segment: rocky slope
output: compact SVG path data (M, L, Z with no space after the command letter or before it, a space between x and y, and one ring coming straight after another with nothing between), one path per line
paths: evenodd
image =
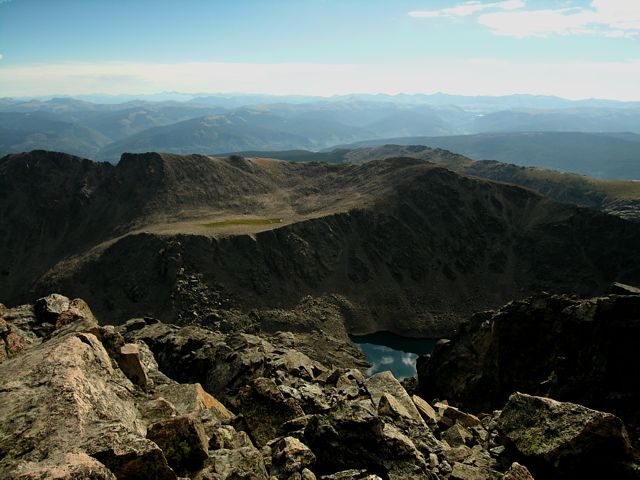
M98 325L86 303L53 294L32 304L12 308L0 307L1 344L0 379L0 477L8 479L165 479L190 478L199 480L248 479L344 479L489 479L526 480L535 478L577 478L586 474L610 478L639 478L625 427L617 417L577 405L514 393L502 411L475 417L443 402L432 404L408 392L388 371L366 379L359 370L326 366L289 347L278 346L258 336L168 325L153 319L133 319L118 327Z
M151 315L166 321L195 322L250 331L273 331L292 307L305 314L292 318L302 333L327 329L332 337L386 330L413 336L439 336L452 333L462 317L542 290L588 294L600 292L612 281L640 282L640 259L637 254L640 226L597 212L555 202L519 187L466 177L424 161L402 157L358 165L297 164L270 160L157 154L125 155L117 167L45 151L4 157L0 162L1 288L10 304L26 300L30 289L42 294L54 290L88 299L99 317L118 323L137 315ZM276 225L232 226L237 218L281 219ZM231 219L229 228L209 228L209 221Z
M344 149L315 155L324 156L330 159L334 156L344 162L359 163L401 156L426 160L448 168L458 173L522 186L559 201L596 209L633 221L640 221L640 182L633 180L607 180L554 170L519 165L491 160L476 161L449 151L418 145L400 145L388 144L383 146L348 150ZM518 162L517 153L512 152L509 161Z
M500 309L476 314L462 328L458 336L440 343L429 358L421 358L417 365L421 390L435 396L446 398L471 411L485 411L500 407L514 390L575 402L615 413L632 425L640 425L637 406L640 398L640 375L636 344L640 334L640 289L615 284L608 295L589 299L552 295L546 295L509 303ZM638 438L638 430L633 430L634 437Z

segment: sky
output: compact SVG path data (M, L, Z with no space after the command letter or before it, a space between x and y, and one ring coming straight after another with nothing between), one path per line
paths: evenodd
M422 0L0 0L0 97L106 94L151 94L170 91L189 93L253 93L313 95L325 96L354 93L445 93L463 95L506 95L519 93L577 98L604 98L640 101L640 0L508 0L484 1Z

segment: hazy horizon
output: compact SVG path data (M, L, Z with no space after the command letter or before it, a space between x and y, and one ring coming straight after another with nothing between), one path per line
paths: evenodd
M467 98L493 98L497 99L512 97L551 98L573 102L597 101L627 103L640 103L640 100L621 100L613 98L597 97L571 98L554 95L546 95L531 93L517 93L502 95L460 95L447 92L439 91L429 93L425 92L412 93L400 92L391 94L383 92L367 93L355 91L343 94L314 95L274 94L256 91L240 92L223 92L217 91L203 92L160 91L149 93L134 93L126 92L113 94L101 92L82 94L71 94L55 93L38 95L2 96L0 100L37 100L44 101L56 99L76 99L99 104L101 99L112 99L114 103L123 103L137 100L146 101L186 101L209 97L231 98L236 97L268 97L276 99L296 99L300 101L313 100L329 100L353 97L387 97L392 98L413 97L438 97L436 96Z

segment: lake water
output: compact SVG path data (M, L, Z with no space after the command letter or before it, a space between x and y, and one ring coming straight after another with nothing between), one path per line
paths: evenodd
M373 334L360 336L351 336L351 340L362 350L372 366L367 373L371 375L382 371L389 370L399 379L414 376L416 372L416 361L419 355L433 352L437 339L420 339L404 337L388 332L378 332Z

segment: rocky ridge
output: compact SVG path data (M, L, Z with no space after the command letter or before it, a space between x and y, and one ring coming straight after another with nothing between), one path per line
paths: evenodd
M323 364L290 347L279 346L257 335L206 330L198 326L178 327L149 318L135 318L118 327L99 325L85 302L51 294L33 304L12 308L0 307L3 346L0 370L0 477L10 479L180 479L372 479L499 479L564 478L586 471L614 475L618 478L638 478L626 429L617 417L577 405L514 393L503 410L477 416L464 412L443 401L430 403L404 388L388 371L366 378L360 370ZM544 435L544 446L530 440ZM281 333L281 345L286 342L287 333Z
M418 374L421 390L435 396L445 398L471 411L488 411L502 406L514 390L576 403L616 414L631 426L632 439L639 439L639 419L637 405L640 398L640 372L636 346L640 336L640 289L615 283L606 295L588 299L548 294L510 303L497 310L478 313L465 323L456 337L440 341L432 355L418 359Z
M13 305L52 291L87 299L98 317L119 324L134 316L152 316L171 323L194 323L255 333L274 333L290 309L306 312L322 309L327 322L316 323L317 314L295 315L296 327L304 333L323 330L335 337L385 330L416 337L451 335L466 316L542 290L592 295L601 293L611 281L640 282L640 259L635 253L640 237L640 226L596 211L559 203L519 187L463 176L428 162L410 158L394 158L357 165L298 164L272 160L159 154L125 155L117 167L56 153L39 151L0 158L1 289ZM206 227L208 221L239 218L283 219L276 224L220 229Z
M438 164L461 174L518 185L532 190L561 202L570 203L599 210L632 221L640 222L640 201L638 197L640 185L634 180L608 181L582 175L549 169L522 166L493 160L474 160L447 150L419 145L388 145L342 151L343 162L359 163L401 156L420 159ZM632 194L630 199L626 194L619 195L626 190Z

